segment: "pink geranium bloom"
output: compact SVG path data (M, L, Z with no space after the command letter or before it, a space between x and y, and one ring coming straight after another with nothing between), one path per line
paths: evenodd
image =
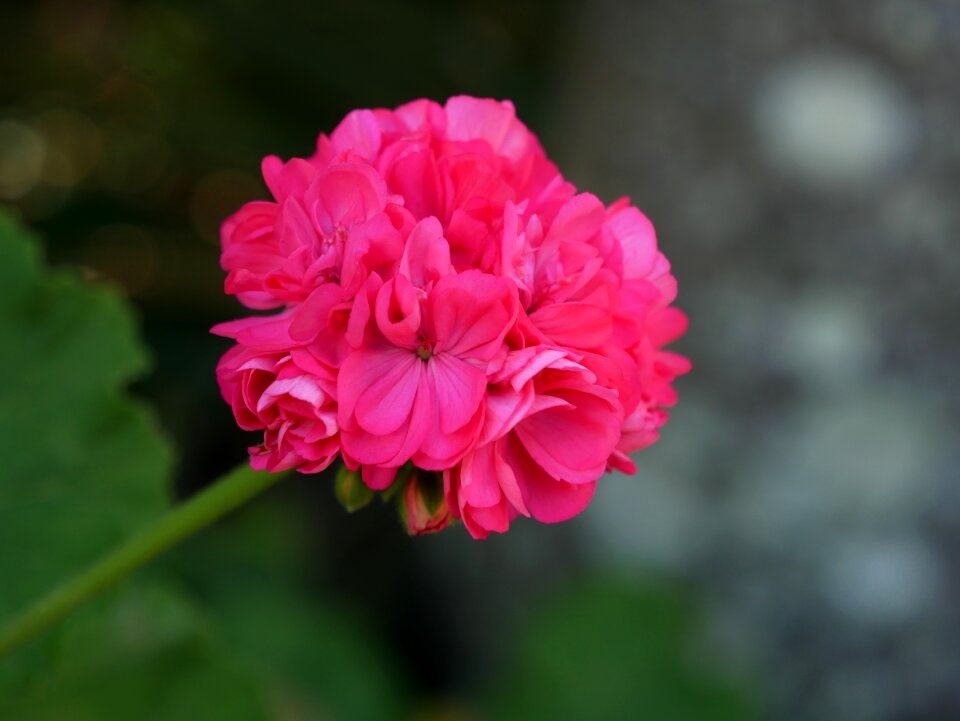
M686 331L686 317L673 306L678 287L649 220L625 198L608 206L566 182L509 103L459 96L442 105L423 99L396 108L352 111L329 135L320 134L314 155L285 161L273 156L263 160L263 176L274 199L250 202L223 223L222 236L226 289L252 309L283 309L280 313L221 324L213 330L237 341L218 366L220 386L241 427L264 434L250 454L254 467L318 472L338 456L374 491L404 486L397 496L410 533L437 531L458 517L476 539L504 530L520 514L548 523L566 520L586 508L605 470L635 471L631 454L655 441L676 398L673 380L690 369L688 360L664 348ZM427 503L422 490L442 482L444 503Z

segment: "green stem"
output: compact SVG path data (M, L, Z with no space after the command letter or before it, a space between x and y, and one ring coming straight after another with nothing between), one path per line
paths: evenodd
M235 509L277 482L285 474L252 471L247 465L232 471L170 511L117 548L40 599L0 629L0 658L4 657L78 608L171 547Z

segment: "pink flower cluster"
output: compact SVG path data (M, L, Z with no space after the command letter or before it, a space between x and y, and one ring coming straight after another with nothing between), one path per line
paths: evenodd
M250 449L252 466L273 471L295 468L310 474L328 467L338 456L375 491L389 487L405 463L443 478L443 518L430 518L409 488L404 490L412 532L436 530L452 515L477 539L506 529L518 514L556 523L580 513L590 501L598 478L607 470L636 471L627 455L654 442L676 397L672 380L690 369L687 360L662 348L685 332L686 316L673 306L677 286L648 219L625 198L608 206L564 180L509 103L459 96L442 105L422 99L392 110L360 110L350 113L329 136L320 134L314 156L283 161L271 155L262 162L263 174L274 200L249 202L222 225L225 289L250 308L283 311L217 325L213 332L236 340L216 369L221 389L241 428L264 433L262 443Z

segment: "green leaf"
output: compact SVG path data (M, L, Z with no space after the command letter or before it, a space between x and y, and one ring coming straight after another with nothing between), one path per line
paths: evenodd
M124 395L123 387L146 368L148 358L137 338L133 315L121 296L111 288L86 282L73 271L46 272L40 263L38 247L33 238L9 218L0 213L0 457L4 458L0 483L0 616L4 619L50 589L63 576L90 562L164 510L167 503L167 482L173 457L147 410ZM17 658L45 653L37 645ZM12 673L9 663L0 669L0 675ZM52 635L39 645L50 647Z
M0 216L0 454L4 465L0 480L0 566L5 581L0 588L0 618L47 590L63 574L91 560L163 510L167 503L166 485L171 465L171 453L143 407L122 395L121 388L145 368L146 356L136 337L131 313L116 291L81 281L73 272L42 273L35 244L7 218Z
M498 676L491 717L505 721L520 720L593 719L599 721L626 719L669 719L673 721L742 721L755 718L750 702L738 687L718 673L716 666L707 665L694 643L692 619L681 597L668 589L640 586L626 581L598 580L553 597L543 608L537 609L520 637L516 654L502 676Z

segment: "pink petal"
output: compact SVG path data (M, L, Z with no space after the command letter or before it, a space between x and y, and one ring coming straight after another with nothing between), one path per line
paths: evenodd
M558 303L540 307L529 316L535 326L555 343L565 346L584 349L595 348L604 344L612 333L613 325L611 313L604 308L580 303Z
M558 480L548 475L526 452L523 446L514 440L505 446L506 458L515 471L527 507L534 518L545 523L562 522L577 515L586 508L593 496L596 485L595 481L573 484Z
M443 228L438 220L432 216L419 222L414 228L407 240L400 263L400 270L416 287L424 288L435 283L442 277L453 273L450 258L450 248L443 236Z
M370 110L357 110L348 114L331 134L330 139L336 151L341 153L347 150L352 150L372 163L376 158L381 146L381 132L375 116Z
M483 424L484 410L481 406L473 416L462 427L451 433L441 433L437 427L435 419L437 415L435 407L431 419L433 425L425 435L417 451L413 456L413 461L416 466L428 470L442 471L458 463L470 450L475 444Z
M544 241L544 247L552 247L559 243L581 243L589 240L598 233L604 220L605 212L603 204L593 194L584 193L576 196L563 205L551 226Z
M502 503L492 507L471 507L462 511L465 526L470 534L476 539L485 539L491 532L504 533L509 530L510 516L509 511L505 504Z
M353 414L361 428L375 435L389 435L406 422L411 413L412 406L422 373L422 362L416 355L401 349L368 350L362 349L351 352L343 363L338 378L338 392L341 414Z
M404 348L415 349L420 343L418 334L421 320L419 293L405 276L398 275L379 290L376 299L375 316L379 330L391 343Z
M531 473L525 480L524 486L526 501L531 515L537 520L544 523L557 523L565 521L581 513L589 504L596 490L596 482L573 484L551 479L545 474Z
M404 246L401 234L395 229L386 213L379 213L366 222L353 227L347 237L343 249L343 256L340 277L345 297L350 298L359 292L369 273L385 268L392 276L392 267L400 258Z
M519 392L511 387L492 387L488 388L485 400L486 404L484 428L479 442L488 443L502 437L512 430L515 425L527 415L534 399L534 393L532 385L525 385Z
M378 274L374 273L368 277L362 290L355 298L350 314L344 339L353 347L358 348L373 341L368 337L368 328L370 324L377 295L383 283Z
M406 208L418 219L433 216L443 217L443 184L438 171L434 155L430 150L425 148L405 153L394 161L386 174L390 190L403 196Z
M651 271L657 254L657 241L654 227L648 218L635 207L629 206L615 213L607 220L606 224L621 245L623 254L623 278L646 278Z
M608 457L616 446L620 433L620 418L616 408L607 400L592 394L589 388L582 392L568 391L562 396L573 407L554 407L531 415L518 424L514 432L529 454L544 470L555 478L576 483L593 481L602 474Z
M445 105L447 120L447 137L452 140L465 140L482 139L488 142L494 151L515 159L522 157L536 142L525 126L517 119L513 104L508 101L500 102L490 99L483 99L466 96L457 96L449 99Z
M385 490L394 482L398 469L397 467L387 467L372 465L364 465L362 468L361 477L364 483L370 488L377 491Z
M289 326L293 313L292 309L276 315L251 317L217 324L210 330L213 334L235 339L242 345L263 351L276 350L287 350L293 344L289 334Z
M448 276L440 280L429 298L432 333L437 349L454 355L489 361L501 348L505 336L515 320L519 304L516 295L516 288L506 279L470 270L455 276Z
M363 222L384 210L387 192L385 182L371 166L360 163L344 163L331 166L317 176L305 193L304 202L319 230L330 237L340 228Z
M421 384L417 391L408 422L402 425L395 431L387 435L374 435L358 427L354 429L347 424L341 424L341 440L345 456L359 463L392 467L402 465L409 460L420 446L430 429L431 400L429 390Z
M279 248L280 253L287 256L301 248L313 249L316 241L316 233L299 200L288 198L283 202L277 221Z
M461 505L469 505L475 507L488 507L496 505L501 502L502 494L497 479L496 458L495 448L493 443L470 452L463 460L460 469L460 486L459 495L461 499Z
M420 99L405 104L398 107L395 112L397 118L411 131L416 131L426 127L434 127L438 130L443 130L446 122L446 118L442 107L434 101L426 99Z
M282 203L289 196L301 197L317 171L316 167L301 158L294 158L285 163L276 156L268 156L263 159L261 166L263 177L275 199Z
M513 469L505 460L502 455L504 444L500 442L488 444L477 449L466 457L462 466L470 476L477 478L494 478L500 491L514 509L523 515L529 517L530 513L525 503L519 483ZM492 504L483 502L483 496L474 498L471 494L467 499L472 506L487 506ZM469 467L466 460L470 459Z
M301 342L307 342L314 339L323 330L327 328L330 316L336 306L341 300L341 287L334 283L326 283L313 291L305 301L295 308L290 326L290 337Z
M670 307L660 310L648 318L647 327L651 342L655 346L659 347L673 342L686 333L688 326L688 320L686 314L679 309Z
M467 423L476 413L482 402L487 383L485 374L480 370L449 354L443 353L434 356L425 363L426 381L430 384L435 402L440 432L446 434L452 433Z

